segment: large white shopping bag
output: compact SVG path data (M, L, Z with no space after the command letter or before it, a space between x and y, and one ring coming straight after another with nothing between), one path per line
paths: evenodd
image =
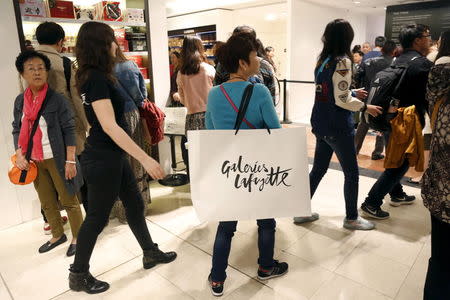
M203 221L220 221L273 218L311 215L307 149L306 142L306 131L305 127L282 129L272 129L270 135L266 129L240 130L236 136L234 130L210 130L188 131L191 193L192 200L199 219Z

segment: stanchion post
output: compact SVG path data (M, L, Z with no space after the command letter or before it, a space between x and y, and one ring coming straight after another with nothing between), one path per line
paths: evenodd
M285 124L290 124L293 122L289 120L288 113L287 94L287 79L284 79L282 80L283 84L283 121L280 123Z

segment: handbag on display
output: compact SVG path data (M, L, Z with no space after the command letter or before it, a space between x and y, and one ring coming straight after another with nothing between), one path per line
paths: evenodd
M52 91L48 90L45 98L34 122L30 134L27 151L26 150L25 159L29 162L29 166L27 170L20 170L15 164L17 158L15 153L13 156L12 154L11 161L13 165L8 174L11 183L18 185L26 185L31 183L37 178L38 170L36 165L31 159L32 150L33 146L33 138L38 127L40 118L47 102L49 97L51 97Z

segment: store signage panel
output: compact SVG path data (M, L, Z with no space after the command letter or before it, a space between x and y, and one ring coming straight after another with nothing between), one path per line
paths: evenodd
M399 43L398 39L401 28L410 24L422 24L430 26L433 40L437 40L442 32L450 29L450 1L434 1L432 2L425 2L391 6L387 6L386 17L385 36L389 39L391 39Z

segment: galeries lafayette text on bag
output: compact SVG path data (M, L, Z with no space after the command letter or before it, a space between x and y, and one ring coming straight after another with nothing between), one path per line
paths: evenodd
M248 190L248 192L252 192L254 185L259 191L263 191L266 186L278 186L282 185L286 187L291 187L287 182L291 168L282 170L280 166L273 167L269 167L266 163L262 163L257 161L253 163L245 163L242 156L239 156L237 162L234 162L227 160L223 162L221 170L222 174L230 178L230 176L234 176L234 187L237 189L243 188Z

